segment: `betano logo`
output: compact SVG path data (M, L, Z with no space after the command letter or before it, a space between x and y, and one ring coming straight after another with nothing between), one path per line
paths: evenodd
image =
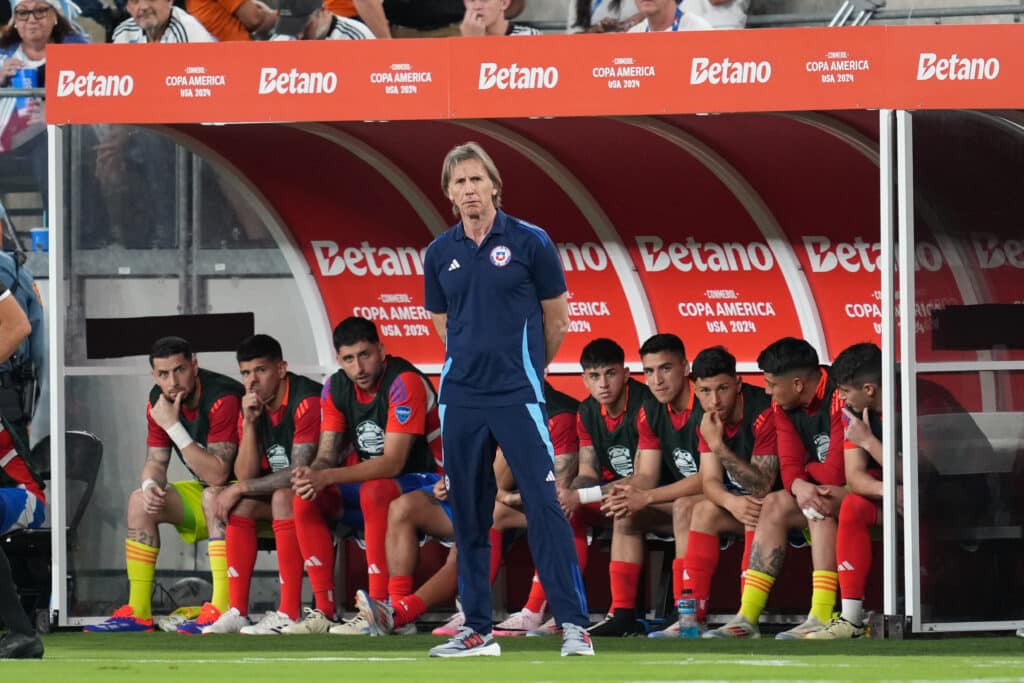
M81 75L72 70L61 70L58 74L57 97L64 97L72 96L81 97L126 97L132 94L134 87L134 79L131 75L98 74L93 71Z
M766 83L772 78L772 65L766 61L733 61L728 58L712 63L710 59L705 57L694 57L691 63L690 84L697 85L708 83L713 85L736 84Z
M501 90L554 89L559 81L559 70L553 66L520 67L516 62L509 66L499 68L496 63L485 62L480 65L478 90L486 90L494 88Z
M933 79L941 81L949 80L954 81L995 80L999 75L1001 66L1000 61L996 58L973 57L975 58L960 57L955 53L946 58L941 59L934 53L920 53L917 74L917 81L924 81Z
M290 71L280 72L276 67L263 67L260 72L258 95L276 94L287 95L298 94L331 94L336 90L338 79L336 72L303 72L293 67Z

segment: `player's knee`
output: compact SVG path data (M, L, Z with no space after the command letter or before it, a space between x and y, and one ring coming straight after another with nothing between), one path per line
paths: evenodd
M201 502L202 508L207 517L210 517L210 513L215 510L215 506L217 497L224 487L211 486L203 489L201 496Z
M715 504L708 500L703 500L693 506L688 525L685 525L690 529L706 533L710 533L718 515L717 514L720 508ZM683 518L678 506L674 504L673 509L673 523L677 534L681 532L681 528L685 523L685 518Z
M777 491L765 497L759 516L760 523L779 524L783 523L792 507L791 502L792 497L787 491Z
M372 508L377 508L387 506L398 497L400 492L394 480L390 479L376 479L361 483L359 494L360 496L360 504L363 509Z
M293 501L296 497L291 489L287 488L282 488L274 491L271 497L271 501L272 515L274 519L290 519L293 515Z
M134 519L147 518L151 516L145 512L144 495L141 489L136 489L129 494L127 515L129 522L129 526L134 526L131 521Z
M388 513L388 522L390 526L404 523L409 520L416 506L415 505L416 500L419 496L413 493L400 496L391 502Z
M633 521L631 516L615 519L613 525L613 534L636 535L640 533Z

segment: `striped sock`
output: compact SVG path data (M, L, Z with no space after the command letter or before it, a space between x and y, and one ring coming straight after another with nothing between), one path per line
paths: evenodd
M128 539L125 542L127 571L130 587L129 605L133 608L135 617L139 619L151 619L152 615L151 599L155 573L155 565L160 548L151 546Z
M769 594L776 579L772 576L755 570L747 569L744 588L741 600L740 613L752 624L757 624L761 613L765 607Z
M812 575L812 585L813 589L810 614L818 618L821 623L826 624L831 620L835 605L838 583L838 574L834 571L815 570Z
M208 544L208 550L213 588L211 603L223 613L230 607L230 596L228 578L226 550L226 543L224 539L210 540Z

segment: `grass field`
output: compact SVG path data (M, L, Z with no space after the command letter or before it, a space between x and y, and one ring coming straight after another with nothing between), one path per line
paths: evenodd
M504 638L502 657L441 660L427 658L426 651L441 640L428 635L382 638L332 636L280 637L212 636L200 637L161 633L104 635L72 633L46 635L46 658L42 661L0 661L0 682L62 683L132 681L139 683L233 681L285 683L289 681L448 683L504 682L691 681L953 681L1024 681L1024 640L1013 638L965 638L929 640L822 643L765 640L740 642L631 639L597 639L595 658L559 658L560 638L542 639Z

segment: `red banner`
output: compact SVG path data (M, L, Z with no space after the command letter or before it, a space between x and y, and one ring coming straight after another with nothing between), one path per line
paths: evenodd
M55 45L48 47L47 118L49 123L152 123L427 119L887 108L1020 107L1024 84L1024 26L1006 25L822 28L520 38L450 39L383 41L328 41L169 45Z

